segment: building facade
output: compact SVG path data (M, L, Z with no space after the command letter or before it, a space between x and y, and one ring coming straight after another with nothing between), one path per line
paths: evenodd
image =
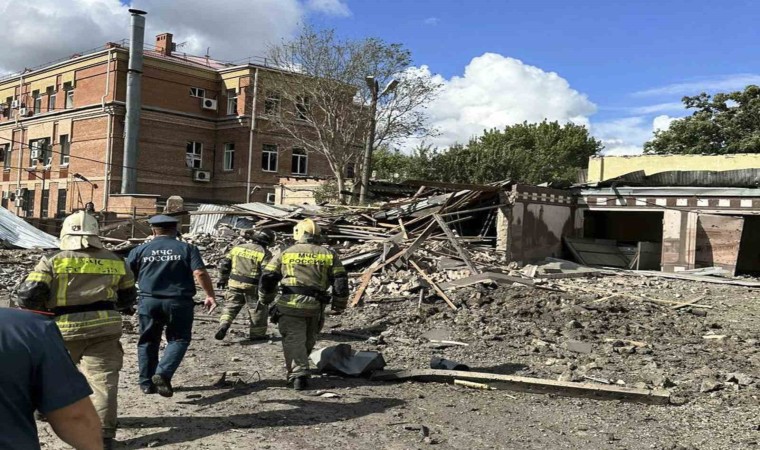
M127 70L129 50L127 45L110 43L98 50L0 79L0 150L2 205L18 215L28 217L50 217L84 207L87 202L93 202L96 210L129 213L135 208L150 210L154 201L178 194L189 202L228 203L251 201L274 201L274 188L281 176L329 176L330 170L324 159L294 147L284 134L278 132L269 119L286 108L299 107L282 103L277 93L267 89L267 80L276 70L264 64L230 64L203 57L185 55L174 50L171 33L157 36L154 50L145 50L142 80L142 101L137 166L137 195L123 196L119 194L122 183Z

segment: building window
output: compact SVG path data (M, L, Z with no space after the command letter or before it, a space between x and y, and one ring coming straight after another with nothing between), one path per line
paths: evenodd
M235 90L227 90L227 115L237 115L238 106L237 103L237 95Z
M68 165L70 160L70 143L68 135L59 135L60 153L60 165Z
M310 107L310 101L309 97L298 97L296 105L297 113L297 119L302 120L308 120L308 114Z
M10 165L11 153L11 148L10 144L3 144L5 145L0 145L0 157L2 160L4 169L8 169Z
M202 154L203 144L199 142L191 141L187 143L186 156L186 164L188 168L198 169L202 168Z
M27 189L24 194L24 211L26 217L33 217L34 213L35 193L35 189Z
M276 196L274 195L276 194L271 192L266 194L266 203L271 204L275 204Z
M234 165L235 145L234 143L224 143L224 149L223 170L227 171L231 171L234 169Z
M30 152L29 153L29 167L36 166L37 161L41 162L45 165L50 165L52 158L52 153L49 144L49 138L31 140L29 143Z
M308 158L305 150L301 149L293 149L292 160L292 173L296 175L307 175L307 162Z
M11 106L13 101L13 97L7 97L4 106L3 114L4 114L6 118L11 118L12 113L12 109Z
M280 103L281 101L280 94L275 92L268 92L265 99L264 110L264 115L277 116L280 114Z
M191 87L190 90L190 96L193 97L205 98L205 89L195 87Z
M73 86L71 82L66 82L63 86L65 93L65 103L64 107L67 109L73 108L74 100L74 91Z
M0 201L0 206L2 206L4 208L8 209L9 198L9 191L6 191L2 193L2 198Z
M32 92L33 104L33 113L36 114L40 114L41 112L42 100L39 90L36 90Z
M355 176L355 164L353 163L348 163L346 167L346 177L349 178L354 178Z
M262 151L262 162L261 167L263 171L268 172L277 172L277 145L265 144L264 143Z
M58 189L58 193L56 213L57 216L62 216L66 214L67 193L67 189Z
M48 87L47 91L48 101L48 111L54 111L56 108L56 92L53 87Z
M49 205L49 189L44 189L43 191L42 189L41 202L41 212L40 217L44 218L48 217Z

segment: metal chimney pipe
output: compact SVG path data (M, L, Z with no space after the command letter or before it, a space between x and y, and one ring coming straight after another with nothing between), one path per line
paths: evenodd
M131 30L129 58L127 76L127 89L124 150L121 194L137 194L137 169L139 129L141 108L141 80L143 65L143 56L145 21L145 11L134 9L129 9L131 16Z

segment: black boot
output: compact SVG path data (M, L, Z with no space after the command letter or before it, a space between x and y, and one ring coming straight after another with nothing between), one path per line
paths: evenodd
M308 378L305 376L301 376L296 378L295 379L293 385L294 389L298 391L304 390L308 389Z
M225 338L228 331L231 325L230 323L224 323L220 325L220 326L217 330L214 336L216 340L222 340Z
M156 388L158 392L158 394L164 397L172 397L174 392L171 384L169 380L157 374L152 377L152 381Z
M104 450L113 450L114 448L114 438L103 438L103 446Z

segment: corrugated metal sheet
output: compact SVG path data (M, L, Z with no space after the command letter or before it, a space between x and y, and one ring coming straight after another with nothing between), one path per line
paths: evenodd
M40 230L13 214L5 208L0 207L0 240L7 246L28 249L38 248L47 249L58 248L59 244L59 240L55 237Z
M191 215L190 234L209 234L214 232L217 223L223 218L224 214L220 213L221 214L207 214ZM197 211L202 212L212 212L217 211L224 212L233 211L230 207L211 204L200 204Z
M755 169L742 169L722 171L667 171L645 176L643 171L632 172L613 179L603 181L598 183L600 187L616 185L617 186L678 186L701 187L760 187L760 168Z
M232 206L233 209L242 210L274 217L281 218L291 215L298 208L285 205L274 205L258 202L252 202L254 203L238 204Z

